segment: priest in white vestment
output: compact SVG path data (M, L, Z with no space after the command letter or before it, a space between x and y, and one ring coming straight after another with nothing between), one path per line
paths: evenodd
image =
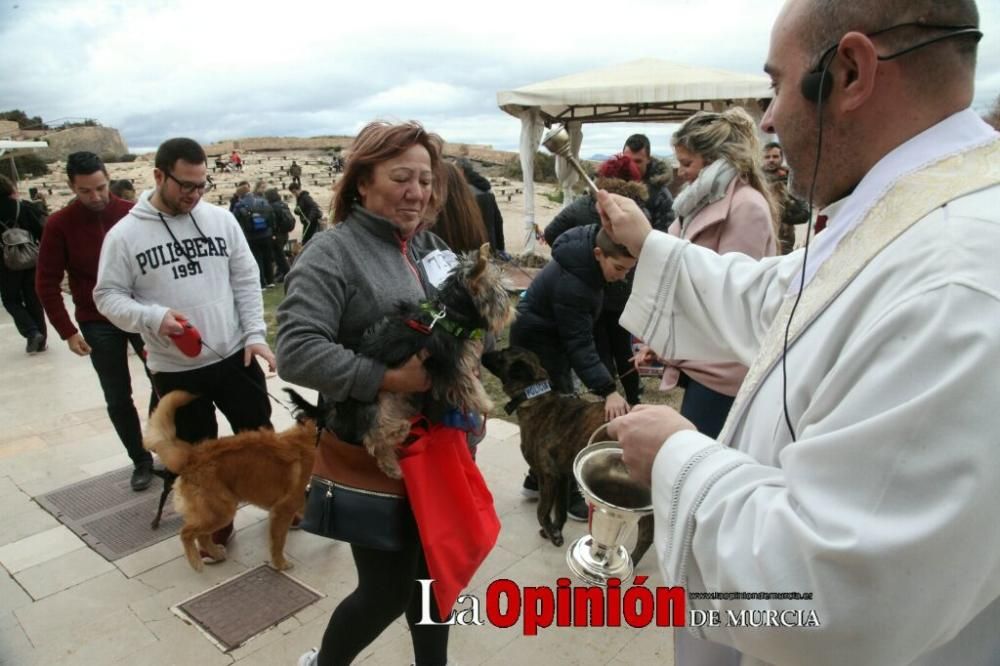
M805 251L758 261L736 254L720 255L651 229L634 205L604 192L599 196L606 227L639 258L633 292L621 323L664 357L747 363L751 368L719 441L705 437L669 407L643 407L611 423L633 475L652 483L656 526L655 547L666 582L694 592L811 593L812 599L689 599L687 608L720 610L724 626L677 629L677 666L743 664L983 666L1000 664L1000 159L1000 136L970 109L975 69L976 3L939 0L886 0L877 7L860 1L791 0L775 24L767 67L777 91L762 125L781 137L800 195L812 192L828 224ZM746 610L814 612L819 626L741 628L726 621ZM818 100L807 97L800 79L819 66L831 81ZM821 107L824 132L818 175L813 181ZM803 289L783 348L788 317L803 282ZM833 31L823 63L822 29Z

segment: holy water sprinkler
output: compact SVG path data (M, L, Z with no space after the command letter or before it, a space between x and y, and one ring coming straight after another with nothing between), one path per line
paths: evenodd
M571 140L568 132L564 126L551 129L542 139L542 144L549 152L562 157L567 160L584 180L591 192L596 198L598 190L597 186L582 167L578 160L573 156L571 146Z

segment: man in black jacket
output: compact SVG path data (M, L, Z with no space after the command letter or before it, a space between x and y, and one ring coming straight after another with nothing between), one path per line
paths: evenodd
M319 206L307 191L302 190L301 185L294 183L288 187L288 191L296 198L296 203L295 212L299 217L303 225L303 233L301 241L304 246L319 229L320 222L322 218L322 212Z
M622 155L629 157L639 170L642 180L648 191L648 197L643 206L648 211L653 229L665 232L676 217L672 207L673 201L668 186L673 176L672 169L663 161L651 156L651 143L645 134L634 134L628 137L622 150Z

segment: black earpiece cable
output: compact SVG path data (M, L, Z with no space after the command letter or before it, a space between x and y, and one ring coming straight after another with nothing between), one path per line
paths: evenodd
M834 58L830 58L823 66L820 77L817 118L818 132L815 161L808 196L808 216L807 231L800 277L800 286L787 321L784 336L782 358L782 390L783 410L785 421L793 442L797 441L796 432L792 424L788 406L788 386L787 357L791 324L805 287L805 280L809 249L814 221L812 220L814 196L822 153L824 96L823 95L825 81L829 74L829 69Z

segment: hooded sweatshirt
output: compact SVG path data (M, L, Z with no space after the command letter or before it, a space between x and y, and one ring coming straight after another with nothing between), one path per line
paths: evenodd
M94 299L99 311L120 329L141 333L146 344L148 367L155 372L177 372L195 369L218 362L250 344L265 343L265 327L258 269L241 229L232 213L201 200L189 214L174 216L159 212L150 202L151 191L146 191L131 211L106 234L101 253ZM197 357L184 356L169 337L159 335L158 330L168 309L180 312L198 329L205 344Z

